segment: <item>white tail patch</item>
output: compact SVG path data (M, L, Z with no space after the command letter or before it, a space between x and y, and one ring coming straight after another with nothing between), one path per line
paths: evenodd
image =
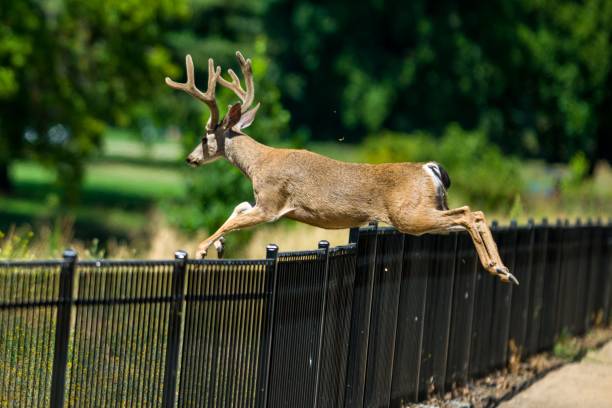
M434 182L434 186L435 185L437 189L440 188L444 189L444 186L442 182L442 178L437 163L433 162L430 162L426 163L422 166L424 170L428 173Z
M446 189L444 185L441 171L438 164L434 162L427 162L422 167L428 175L432 178L436 191L438 206L438 210L447 210L448 208L446 201Z

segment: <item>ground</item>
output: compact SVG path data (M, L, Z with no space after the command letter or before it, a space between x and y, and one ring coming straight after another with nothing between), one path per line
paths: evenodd
M501 404L500 408L543 408L586 407L595 408L602 407L612 407L612 340L602 348L588 353L580 362L569 364L545 376L544 378L510 400Z
M553 350L534 355L528 358L511 358L508 367L491 373L485 377L473 380L457 387L443 395L432 395L428 400L414 404L409 404L404 408L485 408L501 406L505 408L594 407L612 407L612 327L599 327L591 330L581 337L571 337L566 334L561 335L557 340Z

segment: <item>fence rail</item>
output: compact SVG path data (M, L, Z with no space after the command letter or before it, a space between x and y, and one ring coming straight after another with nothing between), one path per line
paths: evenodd
M46 262L0 262L0 407L194 406L349 407L397 406L424 398L428 392L445 392L455 385L507 365L510 341L526 356L550 348L562 333L579 335L595 325L609 325L612 306L612 226L589 222L572 224L561 222L492 228L503 258L521 283L519 287L504 284L481 269L470 239L465 233L414 237L374 225L350 231L349 245L332 248L323 240L314 251L279 253L276 245L269 246L265 260L190 260L179 250L174 261L78 261L75 253L67 251L63 260Z

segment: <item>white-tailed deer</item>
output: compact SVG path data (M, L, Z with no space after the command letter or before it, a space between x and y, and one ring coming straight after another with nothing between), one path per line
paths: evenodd
M224 157L246 175L252 182L256 205L245 202L238 205L228 219L215 233L199 244L197 256L205 257L209 247L214 243L218 250L222 251L224 233L285 217L322 228L339 229L360 226L371 221L379 221L392 225L402 232L415 235L427 233L441 233L464 228L470 234L483 267L490 273L505 281L518 282L503 264L483 213L479 211L471 211L467 206L448 210L445 191L450 187L450 179L442 166L434 162L422 163L357 164L338 161L304 150L273 148L257 142L242 131L254 121L259 104L250 109L254 99L254 85L250 60L236 52L246 84L246 89L242 88L238 76L230 69L231 83L222 78L220 67L215 68L213 60L208 60L208 89L204 94L195 86L193 62L190 56L186 56L187 83L177 83L166 77L166 83L172 88L185 91L208 105L211 114L206 126L206 132L202 140L188 157L186 162L195 167ZM217 82L234 92L243 101L232 106L221 122L215 98L215 89Z

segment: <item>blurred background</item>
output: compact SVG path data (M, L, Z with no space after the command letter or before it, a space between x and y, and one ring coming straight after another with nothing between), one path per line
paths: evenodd
M224 68L238 69L233 52L240 50L253 61L257 100L263 104L249 135L270 145L306 148L341 160L372 162L437 160L449 170L453 183L449 196L451 206L466 205L486 211L490 219L526 221L527 217L610 217L612 211L612 0L405 1L143 0L2 0L0 14L0 258L58 257L65 246L76 245L81 257L129 257L168 258L180 247L192 251L199 241L221 224L240 201L253 201L250 182L225 160L193 170L182 161L201 138L209 112L203 104L164 85L164 76L184 80L184 55L191 52L196 65L196 80L204 87L208 56ZM228 256L262 257L265 243L277 242L282 250L314 248L319 238L346 244L347 231L324 231L286 221L228 235ZM220 107L234 102L235 97L222 88L217 90Z

